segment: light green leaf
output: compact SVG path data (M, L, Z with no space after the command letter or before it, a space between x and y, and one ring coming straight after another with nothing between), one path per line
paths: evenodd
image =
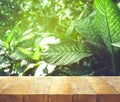
M20 47L17 49L22 53L28 56L32 56L33 55L33 51Z
M113 53L113 49L112 48L111 43L116 43L120 41L120 12L116 4L117 3L112 2L112 0L95 0L94 5L96 10L95 21L95 25L98 31L102 32L101 33L102 38L105 44L111 53L111 54Z
M41 56L44 61L50 64L60 65L64 65L71 64L77 62L82 59L86 57L88 57L92 56L92 54L87 52L88 51L85 51L82 45L77 44L74 42L62 42L58 44L54 44L50 45L48 50L44 52L41 52Z
M36 45L36 47L32 57L34 60L40 60L40 49L39 45Z
M66 35L69 36L70 36L74 29L74 23L73 21L67 30Z
M27 30L22 34L24 35L29 34L32 30L33 29L29 29Z
M116 47L120 47L120 43L112 43L112 45Z
M35 35L31 33L26 35L25 35L21 37L21 42L23 42L27 40L32 40L30 39L34 38Z
M15 60L26 60L33 59L33 51L20 47L18 47L14 53L12 53L10 57Z
M16 33L14 32L16 32L18 28L21 23L21 21L19 21L13 28L12 30L9 30L6 32L4 40L5 44L6 47L9 48L9 44L13 38Z

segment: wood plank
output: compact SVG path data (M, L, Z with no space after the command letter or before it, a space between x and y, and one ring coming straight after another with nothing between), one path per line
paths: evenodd
M0 77L0 102L120 102L120 77L87 77L81 76L83 77Z
M24 102L48 102L48 98L49 100L48 95L44 95L38 94L34 95L36 94L32 94L30 95L25 95L24 98ZM17 102L17 101L16 100L16 102Z
M89 84L95 92L97 94L118 94L117 90L116 90L113 88L107 83L105 83L107 82L101 79L103 78L97 77L88 77L87 79Z
M25 102L23 100L23 96L21 95L0 95L0 102Z
M120 77L118 76L114 76L110 77L100 77L106 82L114 89L119 93L120 93Z
M62 77L53 77L51 83L49 91L49 94L57 94L59 89L59 87L62 83Z
M95 94L95 90L94 92L93 87L92 89L87 80L87 77L73 77L72 76L71 81L70 83L72 88L73 94Z
M53 94L55 95L51 94L53 95L49 95L49 102L73 102L72 96L71 95L67 95L57 94L59 95L55 94L57 95Z
M69 84L71 80L69 79L71 78L65 77L54 77L53 76L52 81L49 92L49 102L72 102L72 90L70 84Z
M108 94L110 95L106 94L108 95L104 94L106 95L98 95L97 98L97 102L120 102L120 95L118 95L112 94L114 95L110 94L112 95Z
M74 95L73 101L74 100L73 102L97 102L96 99L96 95L85 95L87 94L83 95L82 94L78 95Z
M72 82L71 80L72 84L71 82L73 89L74 95L73 98L74 96L73 100L75 100L72 102L96 102L96 95L94 95L95 93L93 89L91 87L87 81L87 77L72 77Z
M32 82L27 93L28 94L48 94L49 92L51 81L52 78L48 77L35 77L33 83ZM31 80L30 78L29 80Z
M59 84L58 93L56 94L63 94L72 95L73 93L73 91L71 85L71 81L72 83L71 77L67 78L69 77L61 77L61 84Z
M34 83L35 78L29 77L31 78L27 77L29 78L25 77L2 77L2 79L0 81L0 94L27 94L28 90L29 92L29 88L33 83L34 85L33 81Z
M71 78L65 77L52 77L51 86L50 84L49 94L70 94L74 93L72 92L72 88L70 84L71 82Z

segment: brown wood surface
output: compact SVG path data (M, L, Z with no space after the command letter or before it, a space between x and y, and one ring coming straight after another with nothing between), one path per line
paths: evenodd
M120 78L119 76L117 77L0 77L0 102L120 102Z

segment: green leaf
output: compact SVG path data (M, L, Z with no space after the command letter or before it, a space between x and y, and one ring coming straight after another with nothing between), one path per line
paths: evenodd
M116 47L120 47L120 43L112 43L112 45Z
M117 65L117 63L115 61L115 53L118 51L110 44L114 43L118 43L120 40L120 12L116 3L112 2L112 0L95 0L94 4L96 11L95 19L94 20L95 26L100 33L104 43L109 51L111 55L110 58L111 56L111 62L112 70L114 74L116 73Z
M85 38L91 37L92 39L94 35L95 36L93 33L95 33L93 20L95 12L93 12L89 15L87 15L89 16L83 19L81 17L74 20L71 24L66 33L67 36L73 38L74 40L79 32L79 36L80 35ZM76 30L78 33L77 33L73 30ZM91 36L92 33L93 36Z
M70 40L75 40L73 41L77 40L78 34L78 32L74 29L75 27L75 21L73 21L69 27L66 32L66 37Z
M58 44L54 44L50 45L48 50L44 52L41 52L41 58L46 62L50 64L61 65L65 65L77 62L82 59L86 57L88 57L92 56L92 54L87 52L88 51L85 51L82 45L77 44L74 42L62 42Z
M80 36L81 34L81 40L85 43L82 43L86 45L85 49L89 49L92 53L95 53L93 54L100 56L98 55L102 55L104 56L105 48L107 47L105 47L100 35L96 29L94 27L94 21L93 23L94 19L93 21L94 12L87 17L88 18L80 19L76 19L74 22L74 27L79 34Z
M23 60L28 59L28 56L26 56L21 53L17 51L13 53L10 55L10 59L11 58L15 60Z
M74 22L74 26L75 30L80 34L78 35L81 35L83 41L85 42L85 40L92 42L98 43L102 43L100 35L96 30L94 27L94 23L93 20L94 22L93 18L94 12L86 18L82 19L76 19Z
M69 36L70 36L74 29L74 23L73 21L67 30L66 35Z
M92 19L89 17L82 19L76 19L74 22L75 25L74 25L77 32L79 32L79 34L83 35L81 36L86 36L90 34L91 34L93 27L93 19Z
M26 55L31 56L33 55L33 51L20 47L18 48L20 52Z
M39 45L36 44L36 48L33 54L32 58L35 60L40 60L40 49Z
M30 34L24 35L21 37L21 42L23 42L27 40L32 40L30 39L34 38L35 35L31 33Z
M34 59L32 58L33 56L33 51L20 47L19 47L14 51L15 52L11 54L10 57L15 60L25 60Z
M15 33L16 32L18 28L21 23L21 21L19 21L13 28L13 29L7 32L6 32L4 40L5 44L6 47L9 48L9 44L13 38Z
M97 30L101 32L101 36L105 44L111 53L113 53L111 43L116 43L120 41L120 12L116 4L117 3L112 2L112 0L95 0L94 5L96 10L95 21L95 25L97 29Z
M32 30L33 29L29 29L27 30L22 34L24 35L29 34Z

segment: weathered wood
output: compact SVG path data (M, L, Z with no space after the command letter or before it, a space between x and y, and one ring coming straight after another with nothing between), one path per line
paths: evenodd
M120 102L120 77L0 77L0 102Z

